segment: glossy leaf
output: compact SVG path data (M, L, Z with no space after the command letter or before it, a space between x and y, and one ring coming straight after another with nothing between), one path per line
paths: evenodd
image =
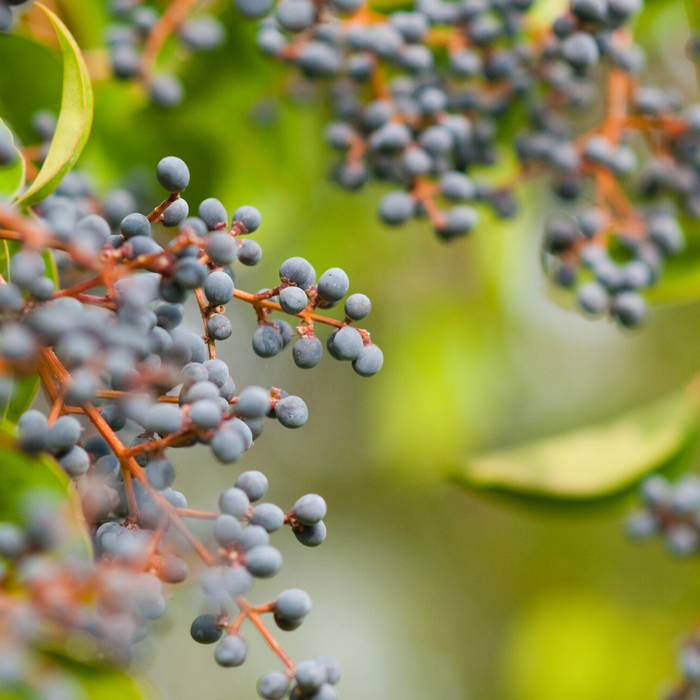
M15 198L24 186L26 175L26 166L24 158L18 149L14 149L17 151L17 159L11 164L4 167L0 167L0 199L5 199L9 200ZM12 133L5 123L0 118L0 131L4 132L13 142L14 140Z
M55 133L47 156L35 180L18 201L21 206L28 207L42 200L53 191L76 162L87 140L91 128L93 111L93 96L88 71L78 45L63 23L49 10L39 3L35 4L46 13L58 36L63 58L63 87L61 107Z
M467 486L559 499L591 499L610 495L632 484L642 475L663 465L680 452L698 432L700 417L700 401L689 390L631 411L608 423L584 428L510 448L489 452L471 457L453 475L455 480Z

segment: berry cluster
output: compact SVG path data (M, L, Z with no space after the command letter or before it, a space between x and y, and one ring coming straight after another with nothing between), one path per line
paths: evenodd
M668 551L674 555L686 557L696 555L700 550L700 477L694 474L684 474L672 484L662 475L653 475L642 482L641 493L644 509L632 514L627 521L627 532L634 540L645 540L657 534L663 535ZM686 641L680 655L680 668L683 675L683 681L666 694L666 700L690 700L696 697L700 686L700 633L697 629Z
M681 556L693 555L700 550L700 478L692 474L681 476L673 485L662 475L655 475L643 480L641 487L641 493L644 509L630 516L627 526L628 535L637 540L647 539L656 534L663 535L667 548L671 553Z
M86 177L73 170L35 209L37 217L28 217L0 203L0 237L11 245L12 258L0 283L0 400L12 407L17 379L37 373L51 407L47 415L32 408L19 415L17 447L30 455L51 455L78 486L83 514L93 534L98 569L113 572L114 601L130 596L129 620L120 622L119 658L128 658L145 631L145 621L162 615L166 607L159 582L178 583L186 578L189 570L169 532L177 529L207 566L201 585L218 613L201 615L191 627L196 641L218 641L215 659L223 666L240 665L248 648L238 629L249 618L285 665L286 673L270 673L259 682L263 698L304 697L333 700L339 671L336 663L323 657L296 665L284 652L260 616L270 611L281 629L297 628L310 606L307 594L295 589L281 594L276 602L253 607L244 597L254 578L275 576L283 562L279 551L269 545L269 533L289 524L300 543L312 547L324 542L326 503L314 493L301 497L288 513L271 503L257 503L267 491L267 479L258 472L245 472L220 497L220 513L190 509L185 496L173 488L176 472L165 451L203 443L222 464L236 462L262 433L266 417L288 428L300 428L309 418L305 401L280 389L249 386L238 391L227 364L216 356L216 344L232 335L226 307L234 298L253 306L258 325L252 339L254 352L266 358L276 354L298 334L292 353L299 368L316 366L323 351L314 329L321 323L335 328L326 345L333 358L350 361L357 374L368 377L379 371L384 357L367 332L350 325L369 314L371 302L359 292L347 297L342 322L319 313L338 304L350 290L348 276L341 268L330 268L317 279L313 267L301 257L291 258L280 265L280 285L252 295L235 287L232 264L255 265L263 251L249 236L261 226L261 213L252 206L239 207L231 218L219 199L204 199L193 218L182 194L191 176L183 160L170 156L158 162L156 177L169 196L146 216L136 211L132 196L117 189L100 202ZM184 304L191 295L197 301L205 334L184 330ZM190 518L213 520L213 547L195 537L184 522ZM113 625L112 612L124 613L121 602L112 602L96 625ZM48 115L39 115L34 124L49 137L54 124ZM225 597L231 597L241 612L229 621ZM59 264L61 287L46 249L53 249ZM296 331L287 321L270 319L272 312L295 317ZM7 542L27 539L6 525ZM82 433L89 427L98 434L85 440ZM143 587L139 596L130 594L134 586Z
M199 14L193 17L188 16L188 8L174 1L162 15L153 7L143 4L142 0L117 0L109 6L116 22L108 28L106 40L109 50L110 63L113 75L120 80L137 79L145 85L153 103L162 107L174 107L182 101L184 95L183 86L175 74L171 72L154 73L154 63L169 34L174 33L178 40L180 51L185 54L214 50L223 44L226 38L226 31L222 23L212 14Z

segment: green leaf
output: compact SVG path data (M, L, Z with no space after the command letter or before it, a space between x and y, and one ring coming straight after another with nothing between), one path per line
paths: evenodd
M88 138L92 122L93 110L93 96L88 71L78 45L63 23L49 10L40 3L36 3L46 14L53 25L58 37L63 57L63 88L61 108L55 133L47 156L37 177L19 200L20 207L28 207L42 200L56 188L64 176L75 164Z
M51 492L59 499L65 499L71 487L69 479L52 458L47 455L34 456L26 454L15 447L11 424L0 424L0 481L2 485L0 492L0 520L21 521L20 507L22 494L31 489L38 489Z
M78 495L71 481L54 459L45 453L38 455L28 455L15 447L14 426L3 421L0 425L0 482L3 486L0 490L0 521L23 522L22 505L27 494L39 491L52 497L65 505L64 511L71 535L66 542L66 546L73 552L91 558L92 554L91 540L86 528Z
M609 423L578 429L564 434L501 450L484 453L467 459L465 464L453 473L453 479L466 486L558 499L592 499L611 495L634 483L642 475L665 464L684 449L698 432L700 417L700 401L689 389L627 413Z
M92 700L140 700L156 697L157 693L142 680L117 669L105 665L85 663L72 659L60 653L45 651L43 655L76 681L84 691L86 697Z
M24 186L26 175L26 166L25 161L20 151L15 148L17 155L16 160L8 166L0 168L0 199L6 199L10 200L15 198ZM9 139L14 142L14 138L12 132L0 118L0 131L4 132Z

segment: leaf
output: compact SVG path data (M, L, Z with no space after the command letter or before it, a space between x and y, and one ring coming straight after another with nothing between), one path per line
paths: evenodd
M697 434L700 420L700 403L694 393L683 391L629 412L609 423L578 429L564 434L501 450L489 452L469 458L464 466L453 473L453 478L462 485L557 499L591 499L610 495L632 484L642 475L663 465L682 451Z
M20 417L31 405L39 389L40 381L37 374L33 374L23 377L13 377L10 399L3 407L0 403L0 420L5 420L11 423L17 423ZM0 243L0 273L6 281L11 281L11 258L20 248L20 243L13 241L9 241L2 239ZM41 253L46 265L46 276L53 280L54 284L58 287L58 273L51 251L47 249Z
M86 65L77 43L62 22L49 10L39 3L35 5L44 11L55 28L61 48L64 66L62 102L56 129L48 154L37 177L20 199L18 203L23 207L28 207L42 200L56 188L64 176L75 164L88 138L92 122L93 110L93 94Z
M86 663L69 658L60 652L44 651L43 656L58 666L80 685L84 692L86 697L92 700L140 700L156 697L157 693L142 680L115 668L106 665Z
M5 199L10 200L15 198L24 186L26 175L26 166L25 161L20 151L15 147L17 154L16 160L8 166L4 167L0 167L0 199ZM13 143L14 139L12 132L0 118L0 131L4 132Z
M92 554L92 546L90 536L86 529L78 494L69 478L53 458L45 453L38 455L28 455L15 447L14 426L3 421L0 425L0 482L3 486L0 490L0 521L23 522L22 505L27 493L40 491L49 495L65 505L63 511L71 527L67 544L71 551L90 558Z

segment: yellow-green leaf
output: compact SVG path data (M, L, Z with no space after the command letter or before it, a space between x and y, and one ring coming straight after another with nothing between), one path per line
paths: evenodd
M63 23L55 14L39 3L35 4L46 13L58 36L63 58L63 87L61 107L55 133L47 156L35 180L19 200L20 207L28 207L42 200L56 188L64 176L75 164L87 140L92 123L93 105L93 94L86 65L77 43Z
M24 186L26 175L26 166L25 161L20 151L15 147L17 153L17 157L14 162L7 166L0 167L0 199L10 200L15 198ZM0 119L0 129L14 144L14 138L11 131L4 122Z
M65 672L79 685L90 700L140 700L157 697L156 691L143 680L110 666L79 662L62 654L46 651L43 655Z
M454 479L464 485L557 499L592 499L610 495L632 484L642 475L663 465L682 450L698 432L700 417L700 403L696 394L689 390L675 394L624 414L612 422L588 427L514 447L473 456L452 474Z

